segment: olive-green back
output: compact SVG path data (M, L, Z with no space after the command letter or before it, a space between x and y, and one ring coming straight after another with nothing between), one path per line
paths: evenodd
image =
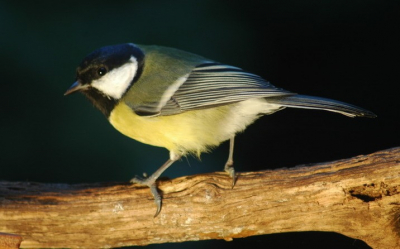
M125 95L122 100L123 101L134 110L141 109L149 109L149 111L158 105L165 91L175 82L180 78L190 73L195 67L197 65L211 61L200 56L176 49L158 46L152 46L138 45L144 52L145 55L143 72L138 80L131 87Z

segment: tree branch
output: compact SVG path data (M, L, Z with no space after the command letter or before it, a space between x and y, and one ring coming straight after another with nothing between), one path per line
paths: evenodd
M18 249L21 243L22 239L22 237L18 235L10 234L0 233L0 248L3 249Z
M394 148L365 156L359 156L344 160L307 166L298 166L294 168L245 173L240 174L235 188L231 189L231 180L225 173L216 173L183 177L159 182L159 188L163 193L163 207L158 217L154 218L155 206L148 188L136 185L118 183L69 185L65 184L46 184L23 182L0 182L0 232L19 234L23 237L22 248L79 247L96 248L211 239L223 239L227 240L255 235L299 231L331 231L362 240L374 248L400 248L400 148Z

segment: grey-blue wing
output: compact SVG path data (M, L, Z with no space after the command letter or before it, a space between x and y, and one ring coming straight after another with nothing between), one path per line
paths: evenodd
M252 98L259 98L285 96L290 96L295 94L278 88L256 75L246 72L239 68L217 63L205 63L196 67L190 74L186 80L176 91L162 108L160 115L172 115L191 110L210 108L246 100Z

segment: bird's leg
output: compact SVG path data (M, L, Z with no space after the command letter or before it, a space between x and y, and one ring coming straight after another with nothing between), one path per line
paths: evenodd
M225 172L227 172L232 179L232 188L233 188L236 182L237 177L235 171L234 167L233 166L233 160L234 142L234 138L233 136L230 140L230 144L228 160L227 161L224 168Z
M136 183L148 186L150 189L155 201L157 208L156 212L154 216L155 217L160 213L162 204L162 198L160 194L158 192L156 184L156 181L163 172L176 161L180 159L181 155L176 154L172 152L170 152L170 159L165 162L158 170L154 172L151 176L143 178L136 176L129 181L132 183Z

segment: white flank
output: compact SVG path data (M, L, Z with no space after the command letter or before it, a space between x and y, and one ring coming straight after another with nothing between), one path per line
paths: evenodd
M118 68L116 68L108 72L102 77L92 82L91 86L97 89L106 95L111 97L115 99L120 99L126 91L134 77L137 71L138 67L138 63L135 57L131 57L129 62Z
M225 126L221 127L225 133L223 137L225 141L230 138L235 134L242 131L249 125L261 116L258 114L269 114L273 113L278 110L281 106L279 105L267 103L264 98L253 98L238 103L233 105L233 108L230 109L230 115L226 118Z

